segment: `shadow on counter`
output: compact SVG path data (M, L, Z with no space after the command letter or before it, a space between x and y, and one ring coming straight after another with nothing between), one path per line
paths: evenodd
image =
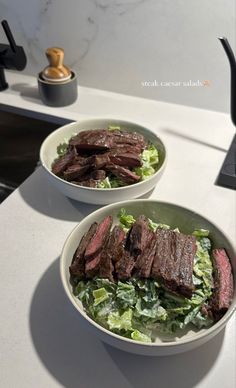
M174 130L169 128L162 128L162 131L165 133L175 136L175 137L184 139L188 141L196 143L202 145L206 147L212 148L219 151L224 152L226 153L227 151L228 150L223 148L207 142L203 140L195 138L195 137L178 132L178 130Z
M55 188L50 183L46 178L46 174L40 166L19 188L19 192L23 200L31 207L37 211L50 217L63 220L80 222L81 220L94 211L103 206L104 205L95 205L79 202L68 198L62 194ZM139 198L149 198L154 189L154 188L150 191Z
M32 297L29 318L30 331L35 348L40 359L51 374L66 388L88 387L117 388L141 388L146 387L150 388L163 387L190 388L196 386L207 374L216 361L223 343L224 335L224 330L207 343L189 353L184 353L173 356L157 357L148 357L138 356L121 351L104 344L84 328L85 322L67 299L61 284L59 270L59 259L56 259L50 266L40 279Z
M37 84L33 85L25 83L15 83L17 84L12 84L10 87L11 90L19 92L21 97L27 101L34 102L35 99L37 103L37 104L44 105L41 100L39 94Z
M72 200L63 195L50 184L46 178L42 167L39 167L19 188L19 192L23 200L31 207L38 212L52 218L70 221L80 222L82 219L92 212L98 209L101 206L95 205L91 205Z

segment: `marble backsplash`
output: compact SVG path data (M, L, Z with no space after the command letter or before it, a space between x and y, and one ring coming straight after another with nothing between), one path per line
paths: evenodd
M228 111L230 90L229 83L229 64L216 36L226 35L235 48L235 0L229 0L100 0L0 0L0 20L7 19L18 44L24 46L28 60L27 68L23 71L27 74L36 74L47 65L45 49L51 46L63 47L65 51L65 63L77 71L80 85L138 96L221 111ZM2 30L0 36L1 42L7 42Z

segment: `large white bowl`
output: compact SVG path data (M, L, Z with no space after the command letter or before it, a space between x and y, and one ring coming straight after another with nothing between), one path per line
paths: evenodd
M151 130L137 124L126 121L113 119L94 119L92 120L86 120L69 124L62 127L51 133L44 141L40 150L40 161L45 170L50 181L57 189L65 195L71 198L82 202L94 204L106 204L139 197L149 192L157 184L163 173L166 163L167 156L164 144L160 138L153 132ZM53 174L51 170L51 166L54 160L58 157L57 152L57 146L69 139L75 134L85 130L107 128L109 124L117 125L130 131L135 131L141 134L155 145L159 151L159 163L157 172L153 176L146 180L135 184L118 188L106 189L92 188L80 186L66 181Z
M213 244L213 248L222 247L226 249L232 264L234 279L236 279L236 257L231 243L220 229L202 216L190 210L173 204L151 200L141 200L126 201L106 206L94 212L88 216L78 225L74 229L68 237L63 248L60 260L60 270L62 282L66 293L69 299L78 312L83 324L94 332L100 339L109 344L120 349L137 354L148 355L167 355L174 354L190 350L206 342L212 338L223 329L229 319L235 310L236 304L236 291L234 288L234 298L232 304L226 314L216 323L212 327L194 331L190 330L184 333L181 337L173 338L167 341L160 337L156 339L156 343L142 343L122 337L111 332L102 327L91 319L85 312L81 303L73 294L70 282L69 268L74 253L81 238L95 220L99 222L107 215L112 215L114 219L114 223L118 222L117 215L119 211L122 207L126 209L128 213L132 214L136 217L142 213L154 221L169 224L172 228L179 227L182 232L187 233L191 233L196 228L202 228L210 230L210 237Z

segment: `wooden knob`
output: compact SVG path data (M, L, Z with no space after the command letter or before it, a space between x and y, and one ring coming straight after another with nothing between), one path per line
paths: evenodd
M48 48L46 51L46 55L49 62L49 66L48 66L42 71L43 78L52 82L62 82L69 79L71 76L71 71L68 67L63 64L64 56L64 50L61 48L54 47L52 48Z

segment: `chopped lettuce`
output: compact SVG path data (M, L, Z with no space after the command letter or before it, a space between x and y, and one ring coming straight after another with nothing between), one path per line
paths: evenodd
M211 259L208 251L203 249L199 241L196 242L197 246L197 250L195 258L194 268L193 270L195 277L201 280L202 281L201 285L202 290L207 297L211 296L213 285L213 268Z
M132 215L128 214L124 208L121 208L119 215L120 224L121 228L125 231L128 231L131 227L135 221L135 219Z
M211 318L202 314L199 310L193 319L192 322L198 329L200 329L204 327L209 327L213 322Z
M138 330L137 329L135 330L131 333L131 338L134 340L142 342L146 342L148 343L152 342L150 337L142 333Z
M144 150L141 155L142 165L141 167L134 168L134 172L139 176L140 176L141 180L146 180L156 172L156 169L159 162L159 158L158 151L154 145L153 144L149 144L147 149Z
M59 157L64 156L66 153L68 149L68 143L65 142L60 144L57 147L57 153Z
M157 228L164 229L170 229L170 226L162 223L157 223L153 222L150 218L149 220L149 226L151 230L155 232Z
M132 330L132 314L133 314L131 309L129 309L124 312L125 313L120 314L119 311L112 312L108 315L108 319L107 320L109 328L112 330L116 329L117 330L123 330L127 331Z
M104 288L100 288L93 291L94 302L94 306L96 306L101 303L105 301L105 300L109 298L109 295L105 288L103 287Z
M200 329L212 325L213 321L209 316L205 315L203 307L208 301L212 294L213 282L213 271L212 262L210 256L211 242L209 238L209 232L203 229L193 232L197 239L197 249L194 262L193 273L193 281L195 289L190 299L175 294L165 289L160 283L153 279L146 279L132 278L127 281L110 282L108 279L95 278L87 281L78 281L73 290L75 296L79 298L89 316L102 326L116 333L134 340L144 342L150 342L154 339L157 332L170 334L182 329L191 324ZM119 217L121 227L127 232L132 226L135 221L135 217L127 213L125 209L121 209ZM157 227L169 228L168 225L162 224L149 220L149 225L151 230L156 230Z
M208 237L209 233L209 231L204 229L196 229L193 233L194 236L199 237Z
M111 177L107 176L105 179L99 182L98 181L97 188L107 189L108 188L114 188L121 187L125 185L126 184L119 179L115 177Z
M123 308L125 308L129 306L134 306L137 298L134 285L132 283L126 282L126 283L118 281L118 283L116 291L116 295L117 299L122 307Z
M203 250L208 251L212 250L211 249L211 242L209 238L207 237L202 237L199 241Z
M120 131L121 129L119 125L110 125L112 124L108 125L108 130L113 131L117 130Z

